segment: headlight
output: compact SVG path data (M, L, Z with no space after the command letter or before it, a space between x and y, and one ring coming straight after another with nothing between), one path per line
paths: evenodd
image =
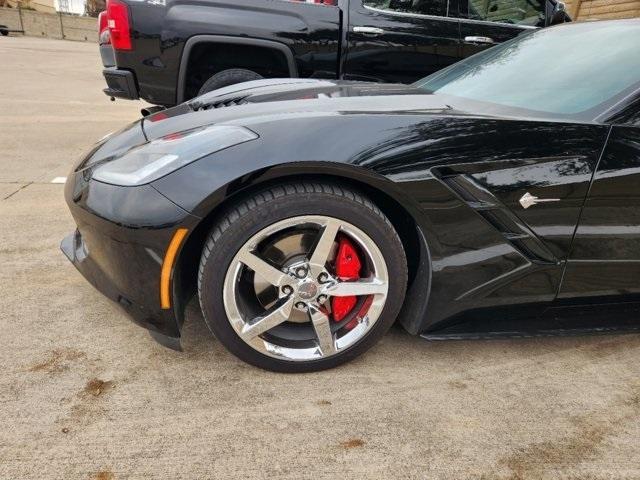
M92 175L94 179L102 182L122 186L136 186L149 183L209 154L214 153L229 147L257 139L258 135L246 128L235 126L214 125L202 127L165 136L131 149L115 160L109 161L97 166Z

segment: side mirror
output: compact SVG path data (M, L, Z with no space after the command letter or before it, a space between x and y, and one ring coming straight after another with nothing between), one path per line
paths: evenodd
M546 22L547 26L559 24L572 21L567 12L565 3L559 0L547 0L545 12L547 21Z

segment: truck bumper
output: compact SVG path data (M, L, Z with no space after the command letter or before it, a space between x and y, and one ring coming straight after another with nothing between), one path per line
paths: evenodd
M103 91L107 96L125 99L136 100L140 98L134 73L130 71L114 68L107 68L103 70L103 75L108 86Z
M110 68L116 66L115 58L115 54L113 48L110 44L106 43L104 44L100 44L100 52L102 63L105 68Z

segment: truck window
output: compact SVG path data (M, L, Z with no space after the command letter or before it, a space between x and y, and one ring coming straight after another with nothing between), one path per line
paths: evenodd
M544 2L539 0L461 0L463 12L464 11L464 2L468 8L466 18L477 20L502 23L533 26L541 26L541 21L544 25Z
M446 16L448 0L363 0L365 6L380 9L408 13L438 16Z

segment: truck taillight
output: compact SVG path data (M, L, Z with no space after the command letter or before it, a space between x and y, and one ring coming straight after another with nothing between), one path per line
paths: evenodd
M130 27L129 10L126 4L118 0L107 0L107 16L106 14L107 27L110 33L111 44L115 50L131 50L132 48L130 33Z
M99 34L100 34L105 30L107 29L107 12L105 11L101 11L98 16Z
M108 28L108 19L106 11L101 11L98 17L99 35L99 44L101 45L110 44L110 36Z

